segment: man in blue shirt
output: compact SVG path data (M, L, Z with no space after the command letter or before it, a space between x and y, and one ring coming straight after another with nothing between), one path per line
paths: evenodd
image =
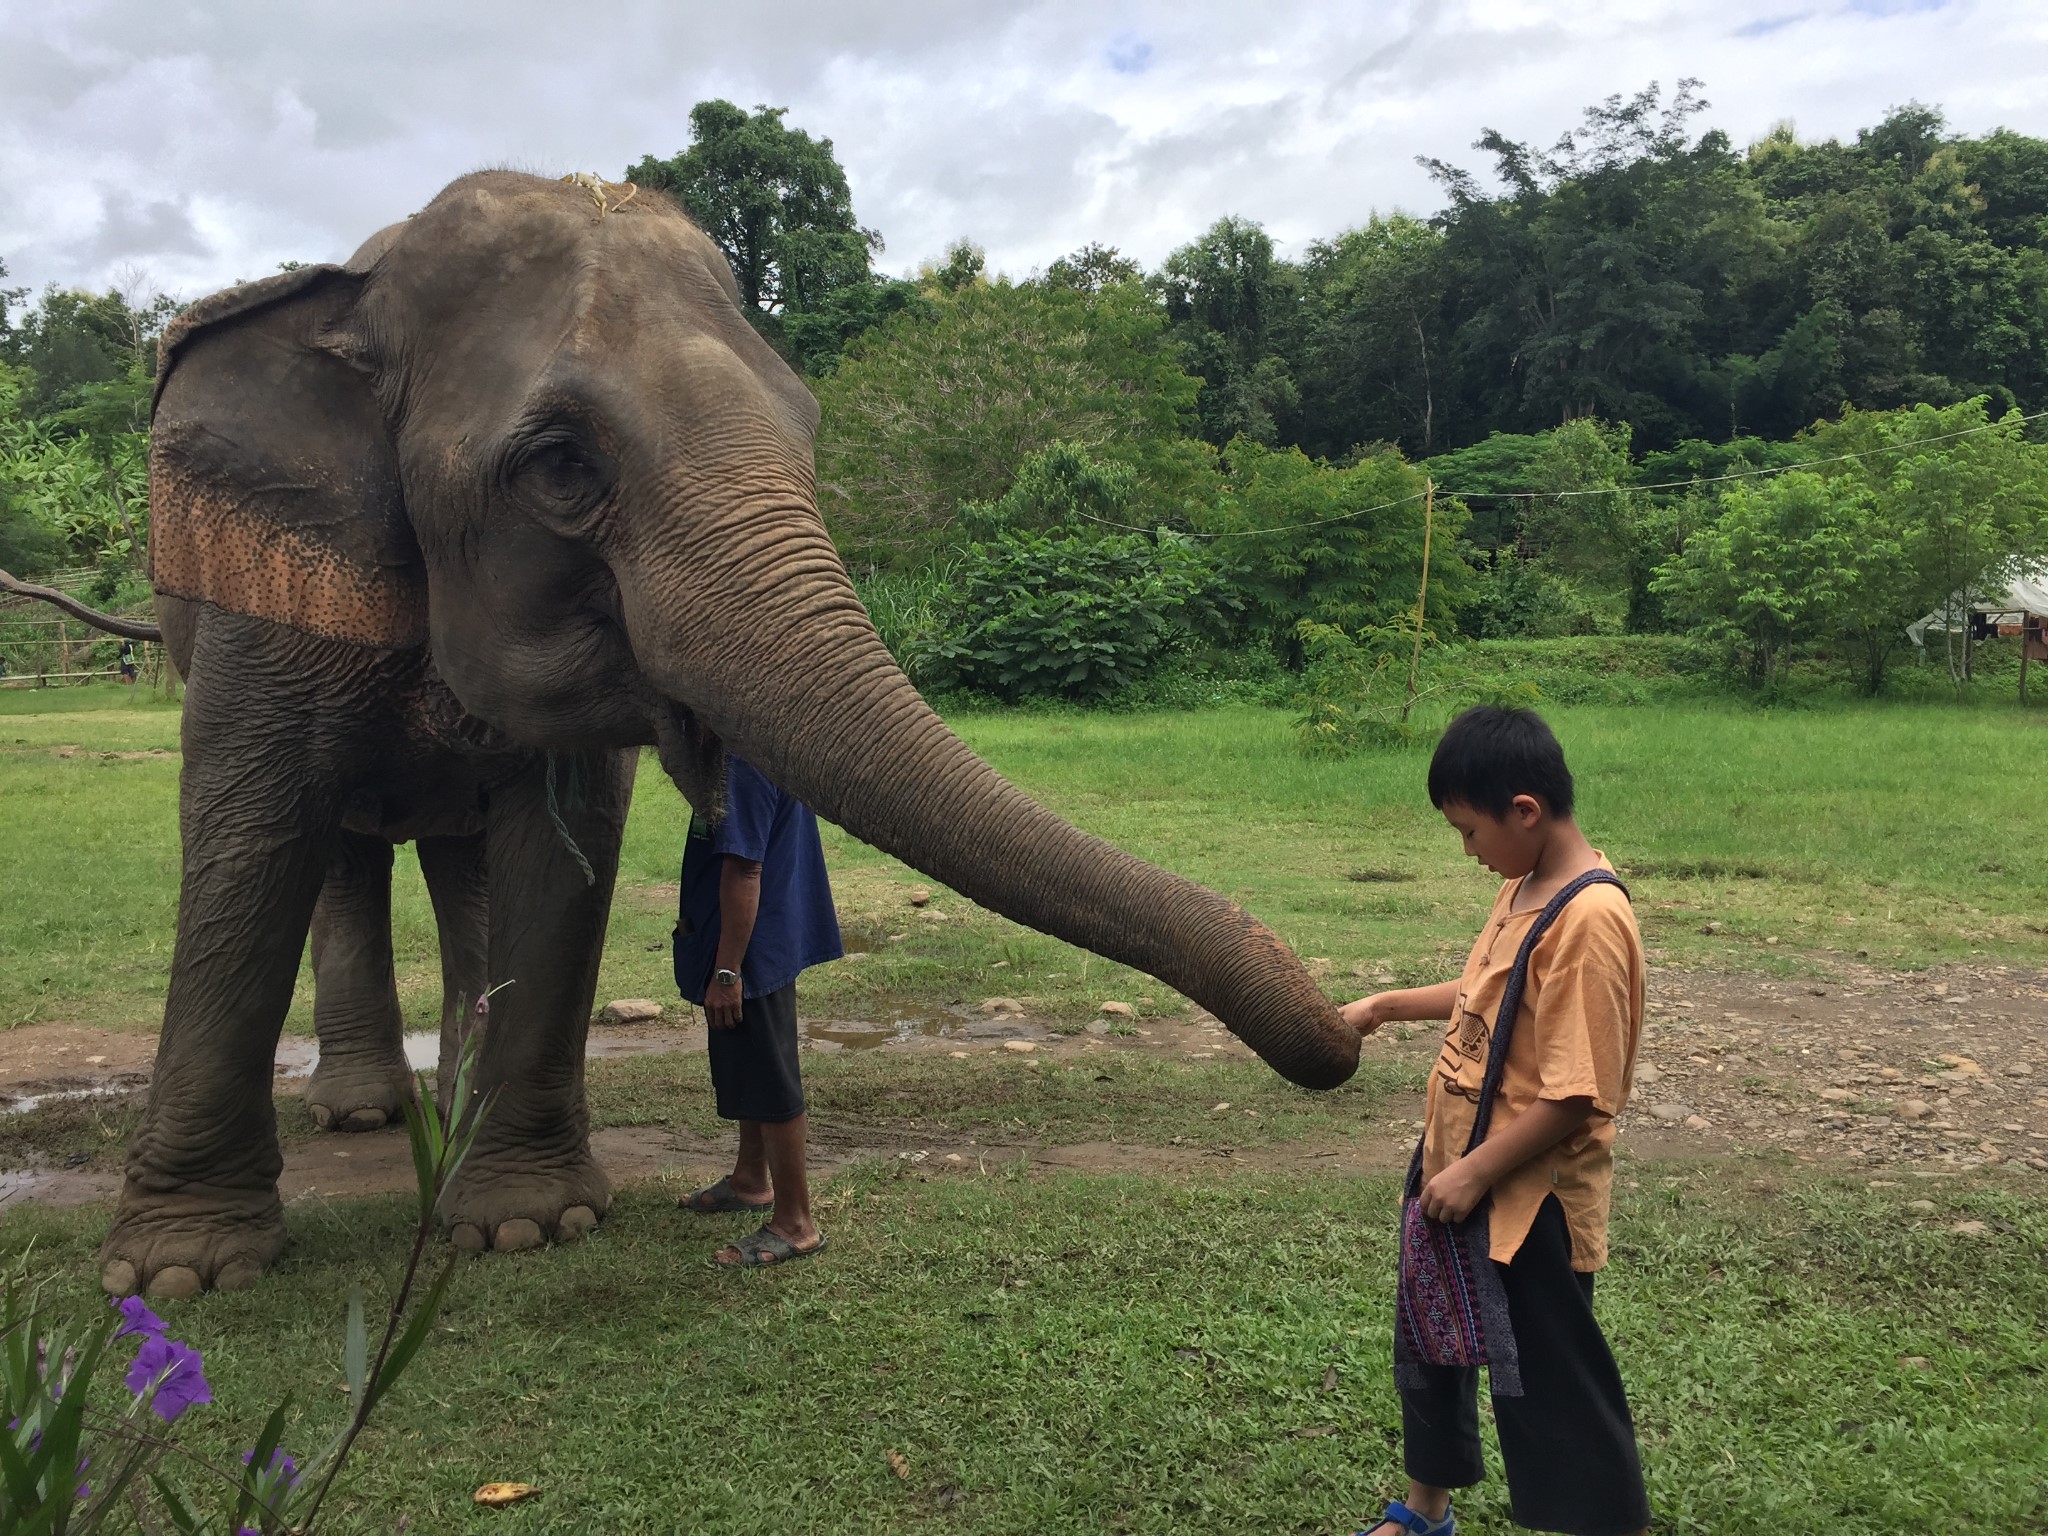
M708 1057L719 1116L739 1124L739 1147L732 1174L680 1201L682 1208L701 1213L774 1211L762 1228L714 1255L721 1266L752 1267L807 1257L825 1245L812 1219L806 1173L806 1109L799 1071L795 981L802 969L839 958L843 952L815 815L740 758L727 755L727 816L714 827L693 815L682 869L679 923L674 944L675 976L683 997L704 1007L708 1025Z

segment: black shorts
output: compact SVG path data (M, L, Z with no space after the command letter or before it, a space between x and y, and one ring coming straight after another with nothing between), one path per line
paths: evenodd
M795 983L791 983L778 991L743 1001L741 1022L732 1029L708 1029L708 1056L718 1115L726 1120L779 1123L793 1119L806 1111L798 1061L798 1034Z

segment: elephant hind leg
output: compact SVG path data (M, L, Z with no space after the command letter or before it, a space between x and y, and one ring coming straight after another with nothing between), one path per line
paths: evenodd
M392 845L381 839L343 830L337 838L311 924L311 954L315 985L314 1018L320 1056L306 1094L310 1115L322 1129L373 1131L402 1118L402 1106L415 1100L415 1082L404 1053L403 1020L396 989L391 933Z

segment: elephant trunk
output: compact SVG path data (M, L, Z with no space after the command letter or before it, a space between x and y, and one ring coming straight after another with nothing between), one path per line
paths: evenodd
M829 820L992 910L1156 977L1209 1009L1283 1076L1309 1088L1332 1088L1356 1071L1359 1043L1286 945L1246 911L1200 885L1163 871L1069 825L1007 782L951 732L923 700L882 644L814 510L805 506L735 515L722 534L693 518L700 554L716 549L716 578L695 588L621 581L628 632L650 678L747 760ZM714 569L688 559L679 569ZM632 561L626 570L661 569Z

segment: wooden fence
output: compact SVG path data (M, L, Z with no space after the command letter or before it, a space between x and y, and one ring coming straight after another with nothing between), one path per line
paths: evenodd
M42 601L13 595L0 595L0 688L42 688L80 685L101 680L123 680L120 655L124 642L62 614ZM154 690L164 687L166 666L161 645L155 642L129 641L137 682ZM92 577L92 572L60 573L47 583L74 592ZM120 617L153 619L147 608L119 610Z

